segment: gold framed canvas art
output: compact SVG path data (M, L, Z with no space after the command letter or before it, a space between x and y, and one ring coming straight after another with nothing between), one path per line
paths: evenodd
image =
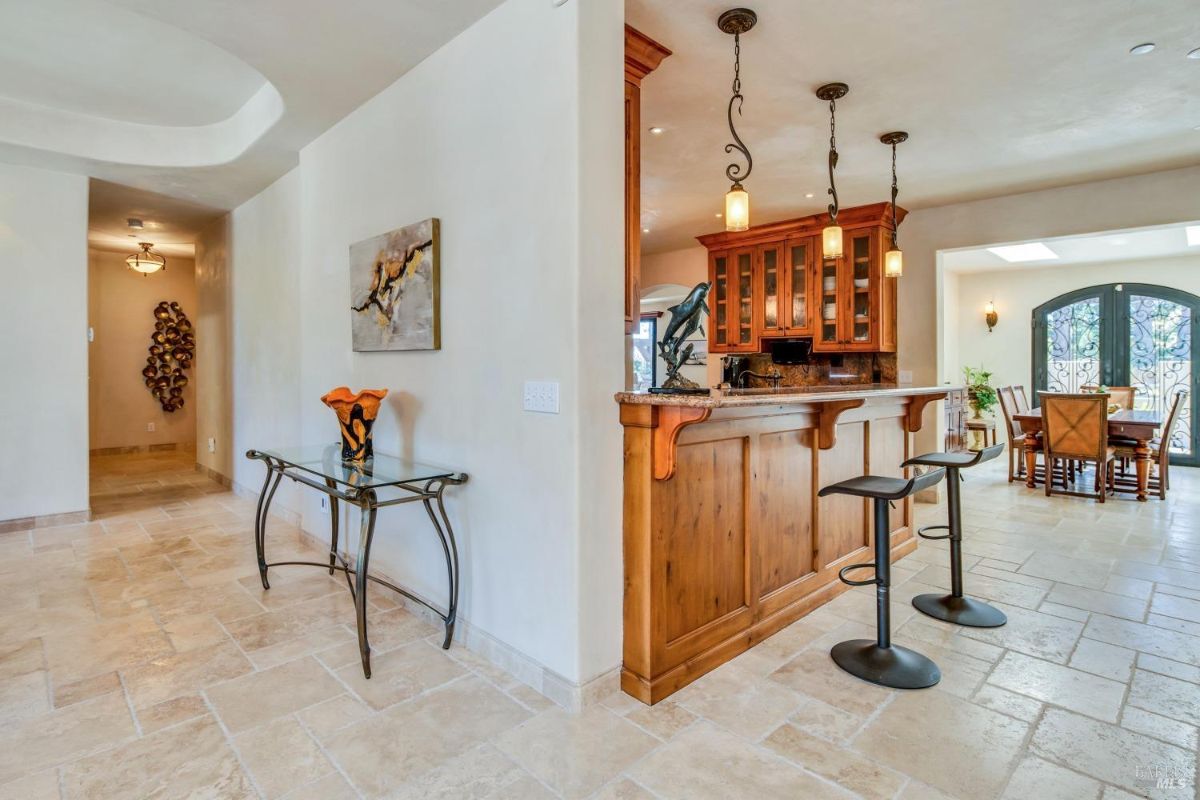
M439 219L431 218L352 244L349 249L353 350L357 352L381 351L440 350L439 239Z

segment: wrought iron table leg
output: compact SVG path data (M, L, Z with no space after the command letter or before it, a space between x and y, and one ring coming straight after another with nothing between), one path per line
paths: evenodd
M255 538L256 552L261 582L265 590L270 588L267 573L268 567L265 558L265 544L266 524L269 513L269 508L276 490L282 477L282 471L275 470L267 460L267 473L257 506L255 528Z
M459 570L457 550L452 528L445 510L442 498L443 484L438 489L435 498L424 498L423 503L442 544L447 567L449 595L447 615L445 619L445 635L442 647L448 650L452 639L456 620L459 585ZM432 503L435 499L439 511L435 514Z
M370 650L367 634L367 590L370 549L375 525L377 510L375 506L376 498L375 492L368 490L360 496L363 501L362 506L361 523L355 576L356 588L354 599L356 607L358 640L364 674L367 679L371 678L370 661Z
M337 558L337 551L339 539L339 512L338 499L334 494L329 495L330 504L331 526L331 540L329 558L329 575L334 575ZM326 484L332 491L336 491L336 486L333 480L326 478Z

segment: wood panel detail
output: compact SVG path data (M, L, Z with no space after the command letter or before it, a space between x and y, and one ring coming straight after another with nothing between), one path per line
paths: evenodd
M927 404L941 400L946 399L948 393L917 396L913 398L908 407L907 422L907 430L911 433L915 433L919 431L923 424L923 413Z
M850 401L807 401L775 405L703 408L622 403L621 420L625 428L624 538L625 581L623 689L646 703L655 703L845 590L835 574L844 565L870 560L870 510L865 500L841 496L817 498L819 487L869 472L888 475L903 474L899 465L912 449L908 423L912 396L888 396ZM892 549L895 558L912 551L911 504L906 498L892 515Z

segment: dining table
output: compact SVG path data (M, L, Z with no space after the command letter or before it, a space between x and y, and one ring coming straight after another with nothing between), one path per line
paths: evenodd
M1108 415L1108 440L1121 439L1132 441L1137 483L1137 501L1147 502L1151 457L1151 443L1164 422L1158 411L1130 409L1120 409ZM1025 436L1024 452L1026 460L1026 487L1036 489L1036 475L1037 454L1042 450L1040 434L1043 427L1041 408L1036 407L1013 414L1013 420L1019 423Z

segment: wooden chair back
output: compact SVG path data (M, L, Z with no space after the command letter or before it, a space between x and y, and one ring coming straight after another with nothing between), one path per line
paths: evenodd
M1163 429L1159 449L1159 467L1165 466L1168 462L1171 438L1175 427L1178 421L1182 407L1186 402L1189 395L1188 390L1180 390L1175 395Z
M1013 386L998 387L997 392L1000 406L1005 420L1008 437L1011 440L1022 433L1020 423L1013 419L1013 415L1018 412Z
M1011 387L1013 391L1016 402L1016 407L1018 412L1024 412L1030 410L1030 406L1024 385L1015 385Z
M1106 388L1109 399L1108 403L1117 405L1124 410L1132 410L1134 406L1136 387L1129 387L1110 386ZM1099 391L1099 385L1084 385L1080 387L1080 391L1086 393L1094 393Z
M1093 393L1066 394L1040 392L1044 447L1048 457L1097 461L1104 461L1108 444L1108 395Z

